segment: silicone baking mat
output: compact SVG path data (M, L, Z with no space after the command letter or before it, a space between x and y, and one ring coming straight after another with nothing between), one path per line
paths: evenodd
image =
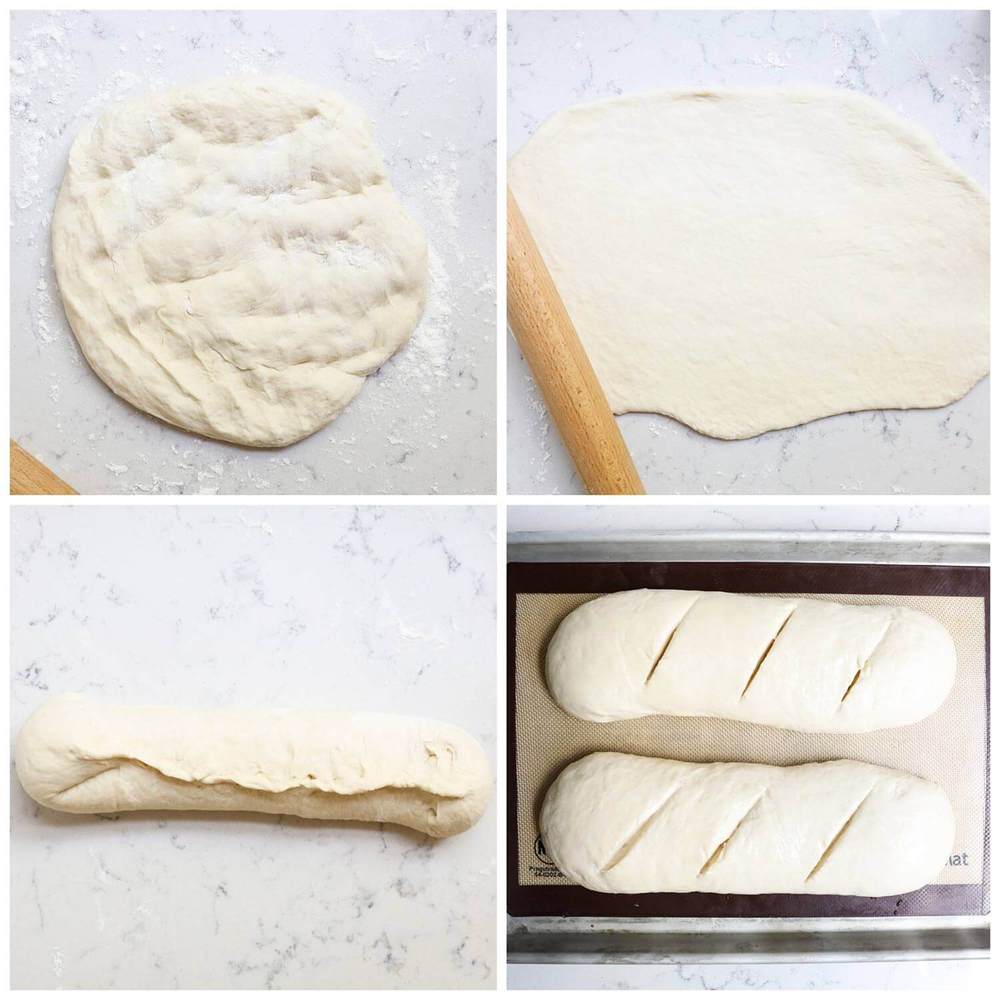
M987 619L988 569L976 567L747 563L675 563L573 564L516 563L508 566L509 636L509 779L508 908L511 915L635 916L838 916L980 914L988 911L988 667ZM546 789L566 764L598 749L695 761L723 760L783 764L847 757L905 770L935 780L947 790L956 816L957 834L951 860L934 884L901 897L879 898L797 895L730 896L713 894L603 895L569 883L548 858L537 830L537 814ZM899 604L933 615L948 628L956 643L959 664L955 686L942 708L919 724L867 734L807 734L724 720L659 716L607 724L591 723L571 717L553 701L544 684L544 651L558 623L573 609L601 594L640 586L810 597L852 604Z

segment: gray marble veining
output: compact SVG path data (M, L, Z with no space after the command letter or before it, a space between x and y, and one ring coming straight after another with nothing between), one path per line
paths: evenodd
M610 534L695 531L700 532L790 532L945 533L989 536L990 511L988 503L953 505L880 504L868 503L844 505L786 504L685 504L601 505L594 503L566 507L552 504L511 506L508 512L507 535L526 533L574 533L591 537L606 537Z
M862 91L930 132L955 161L985 187L989 179L989 12L734 11L682 12L517 12L510 12L508 28L508 149L513 155L547 116L571 104L642 91L694 85L773 86L800 84ZM975 494L989 490L989 392L987 379L955 404L936 410L876 411L836 416L739 442L710 439L665 416L629 413L618 421L648 492L688 494ZM580 493L583 489L514 340L508 336L508 480L512 494Z
M776 990L780 989L819 990L979 989L987 990L991 982L989 962L955 960L924 962L902 961L870 963L813 963L807 966L792 962L776 964L694 964L677 961L654 966L646 965L616 966L516 965L508 969L509 989L599 990Z
M11 656L12 733L47 696L75 690L106 701L203 706L331 707L424 715L460 724L480 740L495 764L495 513L488 507L298 508L297 507L20 507L13 510ZM390 825L325 823L253 814L137 813L102 818L54 813L30 801L12 774L12 982L16 987L147 988L493 987L495 980L496 807L468 832L439 842Z

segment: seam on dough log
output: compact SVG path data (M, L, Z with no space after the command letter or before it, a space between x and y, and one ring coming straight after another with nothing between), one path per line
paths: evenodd
M756 678L765 661L772 651L777 640L797 609L794 605L792 609L786 617L775 634L767 645L764 651L758 660L753 671L748 679L740 696L740 701L745 696L753 682Z
M657 669L664 658L671 643L678 631L684 621L688 616L700 599L700 597L696 597L682 615L668 635L658 655L654 661L648 673L644 683L648 685Z
M712 853L699 871L698 876L701 877L715 865L721 857L725 850L728 844L736 834L738 830L743 823L756 808L763 799L767 793L766 787L756 799L733 828L729 835L722 840Z
M295 784L279 789L258 788L227 778L210 781L180 778L170 775L139 759L127 757L108 758L105 768L53 794L53 800L78 790L83 786L111 772L121 769L123 765L131 765L149 772L166 783L188 787L212 788L221 785L234 787L249 792L274 797L285 793L301 790L313 795L331 796L341 799L357 799L373 793L388 790L417 793L428 796L437 801L458 801L466 796L433 791L419 784L405 785L387 783L355 792L340 792L333 789L311 788L302 784Z
M831 854L845 833L877 786L877 781L855 807L829 843L805 879L806 883L811 880L828 860Z

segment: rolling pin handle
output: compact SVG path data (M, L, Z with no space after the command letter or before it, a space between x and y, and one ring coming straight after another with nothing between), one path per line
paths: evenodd
M645 490L602 389L566 309L514 197L508 187L507 286L507 312L511 329L544 397L547 407L589 493L597 495L643 495Z

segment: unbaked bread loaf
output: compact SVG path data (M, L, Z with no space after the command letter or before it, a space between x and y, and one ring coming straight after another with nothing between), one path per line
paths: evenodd
M949 800L939 785L909 774L847 759L787 767L734 763L695 764L616 753L594 753L566 767L548 790L540 813L540 833L548 856L571 881L603 893L679 892L821 894L880 896L902 894L934 881L946 864L954 841L954 822Z
M546 665L547 685L558 704L577 717L601 723L656 714L728 718L807 732L858 733L913 723L936 711L952 687L956 668L955 645L947 629L934 619L914 610L889 606L847 606L830 601L776 598L678 590L633 590L602 596L579 607L562 621L548 647Z
M15 744L16 770L24 790L42 806L71 813L108 813L151 809L253 811L326 820L355 820L400 824L439 838L460 832L477 822L486 807L491 789L490 769L482 749L472 737L456 726L423 719L389 715L311 711L219 710L116 706L94 703L76 694L46 701L25 723Z

